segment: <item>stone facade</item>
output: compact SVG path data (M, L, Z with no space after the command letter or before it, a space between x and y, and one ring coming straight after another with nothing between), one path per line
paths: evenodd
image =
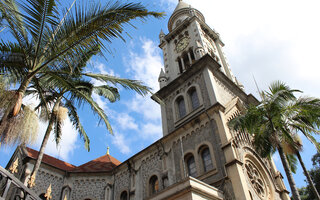
M276 169L272 160L263 159L258 156L253 149L250 136L245 133L230 131L226 124L229 120L240 114L244 106L258 101L251 95L247 95L240 84L232 73L222 50L223 44L218 34L206 24L204 16L199 11L180 0L178 5L171 17L168 24L169 34L160 33L160 47L163 51L165 67L161 71L159 78L160 90L155 94L164 102L161 106L163 137L145 149L133 156L123 163L118 163L109 155L99 158L107 166L113 166L99 171L90 171L88 166L95 167L95 163L84 164L81 170L74 166L64 168L44 162L38 175L34 191L39 195L43 193L51 182L53 190L53 199L66 199L82 200L93 199L98 200L103 199L107 200L130 199L134 200L149 199L208 199L243 200L254 199L271 200L290 199L283 183L281 175ZM19 179L25 181L34 162L30 157L24 164L25 168L20 170ZM29 156L18 148L10 162L17 157L24 159Z

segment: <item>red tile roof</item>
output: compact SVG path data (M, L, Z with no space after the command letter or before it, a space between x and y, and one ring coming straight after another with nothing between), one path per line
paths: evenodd
M78 167L71 172L105 172L110 171L116 167L117 166L121 164L122 163L110 155L108 154L86 163Z
M42 162L55 167L66 171L70 171L77 167L71 164L55 158L46 154L44 154L43 157ZM33 149L26 147L27 153L28 153L28 157L35 159L37 159L39 152Z
M84 164L77 167L71 164L55 158L51 156L45 154L44 153L42 162L60 169L71 172L106 172L110 171L120 164L122 163L110 155L108 154L100 157L94 160L88 162ZM26 147L27 152L27 156L34 159L37 159L38 153L39 152L30 148Z

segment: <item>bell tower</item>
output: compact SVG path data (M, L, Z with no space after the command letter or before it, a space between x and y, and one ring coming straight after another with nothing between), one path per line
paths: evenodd
M281 174L277 170L272 160L265 159L256 154L252 146L251 135L230 131L227 125L228 121L241 113L246 105L258 103L257 99L253 96L244 92L243 87L233 74L223 51L224 44L216 31L208 26L202 13L181 0L180 0L168 22L168 35L161 30L159 35L160 43L159 47L163 50L164 67L161 71L159 77L160 90L155 95L162 100L161 107L163 134L163 139L172 141L164 144L167 154L165 160L169 185L180 182L188 176L191 176L223 191L225 199L266 199L289 199L288 193L283 183Z
M224 45L220 38L219 34L205 23L205 18L201 12L181 0L179 2L168 22L168 28L169 32L166 36L162 30L159 35L160 41L160 47L163 51L165 66L165 75L167 79L166 83L169 83L188 69L192 65L206 54L208 54L222 66L220 69L227 77L241 87L232 73L222 49ZM161 87L166 86L162 82ZM162 78L163 74L161 74Z

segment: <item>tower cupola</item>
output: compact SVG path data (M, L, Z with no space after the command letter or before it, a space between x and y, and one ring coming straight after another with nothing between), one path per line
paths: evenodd
M196 16L204 22L205 22L205 19L201 12L196 9L192 8L191 5L188 4L181 0L179 0L179 2L170 18L168 22L168 29L170 33L174 28L178 26L186 19L195 15Z
M162 68L159 76L158 81L160 85L160 89L161 88L167 85L167 82L168 78L165 74L163 69Z
M165 34L161 28L161 30L159 36L160 42L161 44L164 40Z

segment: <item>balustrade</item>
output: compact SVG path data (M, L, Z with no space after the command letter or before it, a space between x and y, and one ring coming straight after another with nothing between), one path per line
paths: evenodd
M18 200L41 200L33 191L28 188L18 179L12 174L0 166L0 200L7 200L11 199Z

